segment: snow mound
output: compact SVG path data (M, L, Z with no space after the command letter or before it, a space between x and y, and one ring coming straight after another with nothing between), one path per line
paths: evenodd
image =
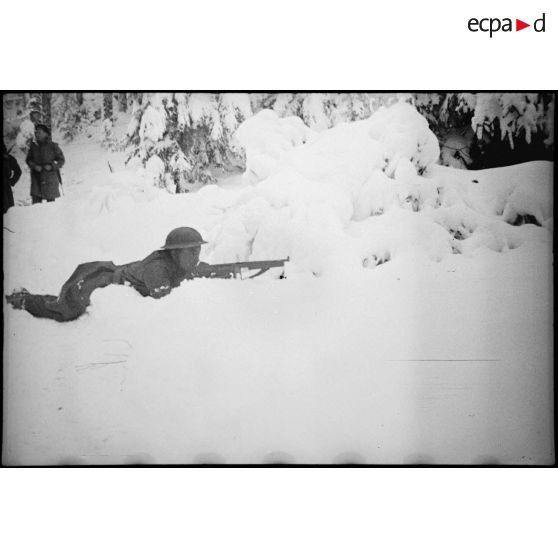
M387 108L383 106L368 119L350 123L345 123L319 133L312 131L297 117L280 118L272 110L264 110L244 122L236 132L235 139L246 151L247 162L246 181L250 184L256 183L287 166L292 166L308 178L315 180L326 179L354 192L375 169L382 169L389 177L393 175L402 160L410 162L421 173L430 165L438 160L440 153L438 142L434 134L429 129L427 121L409 103L399 102Z
M440 155L440 150L437 138L429 128L427 120L410 104L400 101L387 108L383 107L374 113L365 123L371 138L377 140L382 144L385 156L389 161L386 171L389 175L394 171L401 159L406 159L413 163L416 168L421 171L437 161Z
M272 173L277 167L278 162L284 154L293 148L309 141L316 134L305 125L299 117L280 118L274 111L267 109L261 111L241 124L234 134L234 142L245 150L247 159L247 166L245 178L247 184L253 184L264 179Z
M293 270L321 275L325 272L344 273L347 269L372 268L404 255L437 263L453 254L472 255L481 248L499 252L516 248L536 237L540 242L552 227L552 163L537 162L483 171L465 171L435 165L439 157L438 143L423 117L408 103L400 102L376 112L369 119L337 126L319 133L308 135L309 130L296 118L281 119L270 111L264 111L243 123L238 132L238 138L247 151L246 182L252 185L229 205L214 234L215 248L209 257L214 259L291 257ZM524 223L544 226L547 231L538 231L533 227L514 227Z
M287 153L281 162L282 167L291 167L295 169L303 176L313 181L322 182L334 185L354 197L374 170L383 168L384 162L382 145L369 137L367 128L358 123L342 124L321 133L314 140Z
M515 223L519 217L531 216L540 224L551 224L553 201L553 163L546 161L535 161L507 167L477 171L466 171L433 165L425 175L445 190L446 203L451 204L460 201L468 207L483 215L500 218L509 223Z

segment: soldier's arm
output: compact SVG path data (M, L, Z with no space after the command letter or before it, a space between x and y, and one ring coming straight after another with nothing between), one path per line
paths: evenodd
M169 294L172 290L170 277L167 271L163 268L157 265L152 265L147 267L144 273L143 278L146 287L148 291L148 296L155 298L161 298Z
M26 163L30 168L32 170L39 172L41 171L41 166L37 164L34 160L33 155L33 150L30 148L26 157Z
M58 144L54 144L55 157L52 163L52 165L54 169L58 169L62 167L63 166L65 162L65 158L63 153Z

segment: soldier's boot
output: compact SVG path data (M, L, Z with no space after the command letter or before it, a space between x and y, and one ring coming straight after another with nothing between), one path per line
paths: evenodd
M23 309L25 302L26 298L31 294L24 288L19 290L15 290L10 294L5 297L7 301L13 308L18 309Z

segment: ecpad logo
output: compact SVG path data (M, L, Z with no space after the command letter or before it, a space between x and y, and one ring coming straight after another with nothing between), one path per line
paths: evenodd
M489 36L491 39L493 34L499 31L506 32L513 32L512 19L510 18L484 18L480 19L472 18L468 22L468 29L472 32L489 32ZM533 28L535 32L545 32L545 12L542 16L534 21ZM528 27L532 25L519 19L515 19L515 31L520 31Z

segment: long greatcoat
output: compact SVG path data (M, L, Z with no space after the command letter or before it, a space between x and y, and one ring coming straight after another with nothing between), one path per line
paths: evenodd
M57 144L49 140L38 143L33 142L30 147L26 160L31 172L31 195L46 199L54 199L60 196L59 184L61 183L61 178L59 169L64 165L65 159L62 151ZM51 166L50 171L43 167L47 165Z

